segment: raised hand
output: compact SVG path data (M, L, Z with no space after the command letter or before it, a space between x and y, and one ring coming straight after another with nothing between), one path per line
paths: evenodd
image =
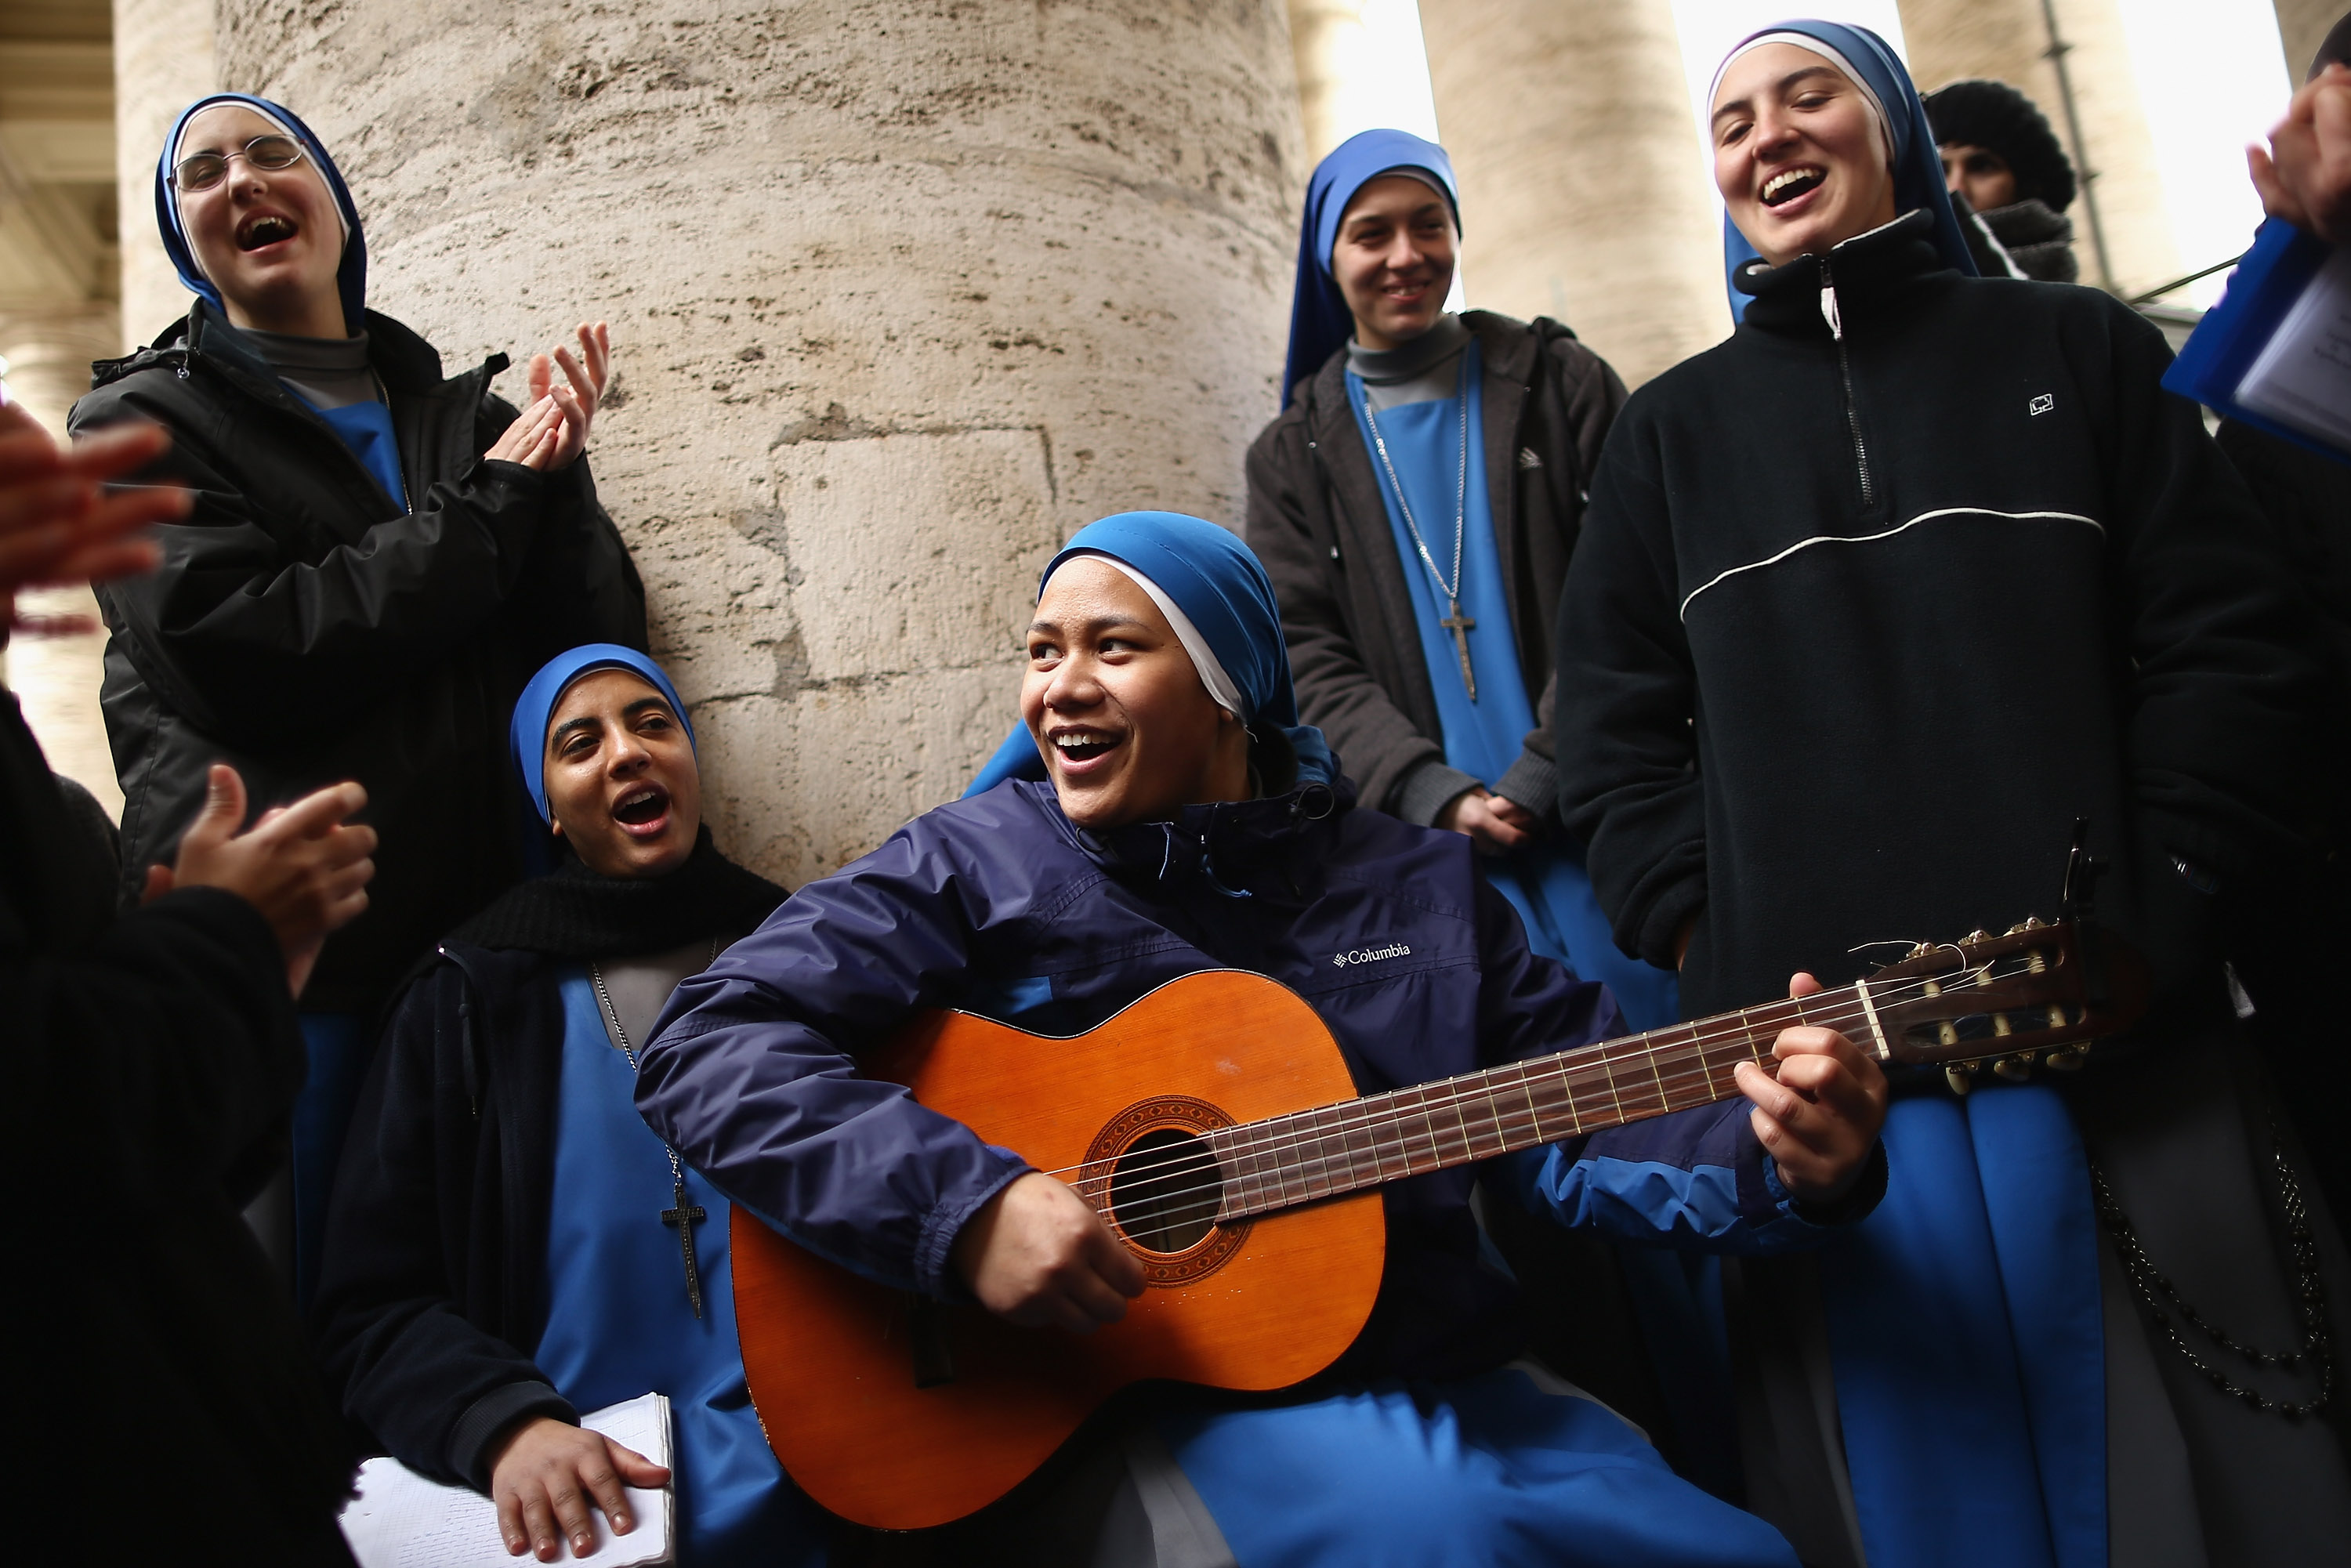
M549 355L534 355L529 366L528 383L534 404L543 399L551 400L565 414L567 429L549 466L556 468L566 466L582 453L609 382L610 339L606 322L580 323L575 330L581 354L576 358L559 344ZM553 368L560 367L565 382L555 382Z
M1740 1061L1734 1071L1740 1091L1755 1104L1750 1118L1758 1137L1774 1162L1782 1186L1800 1201L1828 1204L1844 1196L1863 1174L1885 1119L1889 1089L1877 1064L1840 1033L1819 1026L1798 1026L1781 1031L1772 1052L1780 1064L1776 1077L1752 1062ZM1790 997L1802 998L1823 988L1811 974L1798 974L1791 979Z
M356 782L330 786L267 813L248 831L237 831L246 809L246 791L235 769L217 763L210 770L206 804L183 837L176 862L168 872L160 866L150 868L142 895L151 899L174 888L213 886L235 894L253 904L275 932L287 960L289 989L298 997L326 936L364 912L377 836L371 828L345 821L365 805L366 792Z
M2351 241L2351 70L2337 61L2300 87L2290 101L2286 114L2269 133L2270 148L2248 147L2250 173L2268 213L2337 246Z
M187 491L174 486L145 486L108 492L105 484L150 463L170 445L168 434L156 425L141 424L104 432L62 450L19 404L0 402L0 598L11 601L25 588L62 582L98 581L154 569L159 553L153 541L131 537L148 526L184 517L192 501Z

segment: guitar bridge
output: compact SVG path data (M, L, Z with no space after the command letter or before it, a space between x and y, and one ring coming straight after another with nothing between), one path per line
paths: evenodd
M916 1389L927 1389L953 1383L956 1375L952 1354L946 1336L941 1303L925 1294L917 1293L911 1296L908 1315L909 1343L914 1383Z

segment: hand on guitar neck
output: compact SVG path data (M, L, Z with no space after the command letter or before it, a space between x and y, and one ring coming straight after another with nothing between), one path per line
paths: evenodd
M1058 1327L1081 1334L1124 1317L1127 1301L1143 1294L1146 1275L1134 1255L1117 1242L1099 1214L1062 1181L1032 1171L1018 1178L980 1207L962 1228L951 1249L954 1267L984 1306L1010 1322L1025 1327Z
M1827 1206L1844 1197L1866 1170L1870 1153L1885 1120L1889 1088L1879 1065L1840 1033L1821 1026L1798 1026L1781 1031L1772 1051L1780 1065L1776 1078L1753 1062L1740 1062L1734 1070L1739 1089L1756 1105L1750 1117L1760 1142L1773 1159L1782 1185L1800 1202ZM1814 976L1801 972L1791 980L1790 997L1798 999L1823 989Z

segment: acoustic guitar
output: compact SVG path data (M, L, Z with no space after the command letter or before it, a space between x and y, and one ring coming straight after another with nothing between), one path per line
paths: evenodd
M2101 928L2072 919L1928 946L1853 985L1384 1093L1359 1096L1336 1043L1310 1005L1274 980L1243 971L1206 971L1168 982L1085 1034L1048 1040L968 1013L933 1014L860 1066L1071 1185L1144 1263L1149 1284L1122 1321L1084 1336L1013 1327L976 1305L939 1303L874 1283L798 1247L736 1204L730 1230L738 1325L749 1388L772 1448L793 1480L832 1513L870 1527L906 1531L955 1521L996 1501L1034 1471L1113 1394L1148 1379L1264 1392L1303 1382L1336 1361L1365 1325L1383 1276L1382 1184L1735 1096L1737 1062L1765 1064L1780 1030L1800 1023L1834 1027L1883 1062L1943 1067L1961 1092L1982 1065L2008 1078L2079 1066L2090 1040L2125 1028L2145 1007L2145 967Z

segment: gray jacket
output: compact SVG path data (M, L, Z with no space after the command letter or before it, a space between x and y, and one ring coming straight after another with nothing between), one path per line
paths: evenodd
M1426 826L1450 800L1479 781L1445 763L1437 705L1420 648L1406 581L1374 467L1345 393L1343 348L1312 377L1300 383L1290 405L1259 434L1248 457L1247 540L1266 565L1278 595L1302 716L1324 731L1365 804ZM1514 637L1528 690L1538 693L1535 729L1495 789L1548 821L1557 789L1551 730L1555 695L1552 643L1561 591L1602 443L1627 394L1617 375L1561 324L1471 310L1461 318L1479 340L1483 366L1483 453Z

